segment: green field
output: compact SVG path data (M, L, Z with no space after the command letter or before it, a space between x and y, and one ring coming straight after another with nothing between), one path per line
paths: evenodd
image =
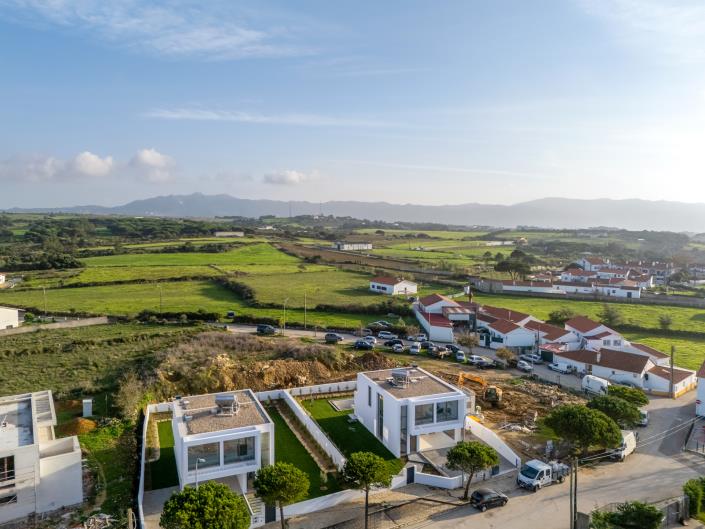
M461 231L439 230L418 230L396 229L383 229L385 236L396 236L401 237L410 235L421 234L427 235L430 237L445 239L459 239L475 237L486 235L487 231ZM364 228L355 230L355 233L374 235L378 228Z
M403 466L402 461L398 459L371 433L360 422L349 423L347 417L352 411L337 411L330 404L327 399L316 399L312 400L302 400L301 404L311 415L344 455L349 457L352 453L360 451L368 451L376 454L386 460L395 473L399 472Z
M159 442L160 455L158 460L149 463L149 471L151 479L151 490L165 488L179 485L179 481L174 451L174 438L170 420L162 420L157 423Z
M705 336L701 338L684 338L665 335L658 335L650 333L635 333L627 332L623 334L628 340L645 344L663 352L669 354L672 345L676 347L675 361L674 364L689 369L698 370L705 360Z

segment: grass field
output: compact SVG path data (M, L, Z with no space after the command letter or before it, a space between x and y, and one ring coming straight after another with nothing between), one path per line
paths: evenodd
M349 423L347 417L352 412L348 411L337 411L330 404L327 399L315 399L313 400L303 400L301 403L340 450L346 456L359 451L368 451L376 454L386 460L395 473L399 472L403 466L402 461L398 459L371 433L360 422Z
M436 230L416 230L394 229L383 229L385 235L393 235L400 236L413 235L421 233L435 238L448 239L459 239L482 236L489 232L483 231L458 231ZM375 228L365 228L361 229L355 230L356 233L373 235L379 229Z
M670 350L672 345L676 347L675 361L673 364L690 369L698 370L705 360L705 337L701 338L686 338L674 337L667 335L657 335L650 333L624 333L626 338L631 341L645 344L655 348L665 353L670 354Z
M160 295L162 312L187 312L202 309L207 312L216 312L224 318L229 311L258 318L270 318L278 320L283 317L283 309L265 309L250 307L228 289L209 281L180 281L162 283L128 284L73 288L46 289L46 304L48 312L68 312L72 310L77 312L103 315L133 316L143 310L160 311ZM330 327L358 327L379 318L379 315L335 313L307 311L307 323L311 326L315 325ZM44 309L44 294L42 290L9 290L0 293L0 304L37 309ZM304 324L304 311L300 309L287 310L287 322Z
M157 423L159 441L160 455L159 459L149 463L149 470L151 478L151 490L170 487L179 485L179 481L174 451L174 438L170 420L162 420Z
M327 490L321 490L322 482L320 469L308 451L301 443L278 412L273 406L268 406L267 412L274 423L275 441L275 458L277 462L291 463L308 475L310 484L307 499L313 498L341 490L336 480L331 477L325 484Z

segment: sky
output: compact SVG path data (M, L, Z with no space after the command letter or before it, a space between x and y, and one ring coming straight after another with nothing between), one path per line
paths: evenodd
M237 197L311 201L352 200L426 204L492 203L509 204L550 196L577 198L635 198L705 202L705 3L700 0L446 0L438 1L390 0L382 2L183 0L0 0L0 208L119 204L156 195L227 193Z

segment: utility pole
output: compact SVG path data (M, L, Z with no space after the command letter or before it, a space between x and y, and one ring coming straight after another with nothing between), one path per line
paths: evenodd
M670 384L669 391L671 398L675 399L675 395L674 372L674 363L676 347L673 344L671 347L670 370Z
M283 307L283 312L282 331L282 335L283 335L286 328L286 306L289 298L287 298L284 300Z
M160 316L162 315L163 307L163 297L162 286L160 283L159 288L159 312Z
M308 293L304 292L304 329L307 329L307 294Z
M43 292L44 310L44 315L46 318L47 314L47 303L46 292L46 288L44 285L42 288Z

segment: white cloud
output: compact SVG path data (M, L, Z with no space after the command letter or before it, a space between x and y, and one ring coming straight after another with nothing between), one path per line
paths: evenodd
M130 166L134 168L149 181L153 183L162 183L170 180L172 176L171 171L174 164L172 159L168 156L163 154L152 148L145 148L137 152L130 161Z
M311 30L300 19L292 23L294 17L271 12L265 13L267 20L255 10L249 10L228 1L158 0L147 3L131 0L0 0L0 10L5 11L8 18L36 27L40 21L75 32L86 33L103 41L160 56L173 57L200 57L212 60L224 60L257 57L278 57L311 54L311 50L300 44L298 35Z
M700 0L577 0L582 9L587 13L605 20L613 26L618 36L630 44L663 52L685 62L699 62L705 60L705 4Z
M193 108L181 108L155 109L144 114L145 117L170 120L209 121L233 122L255 124L323 127L327 126L338 127L371 127L369 128L392 126L388 123L371 119L359 119L347 117L330 116L315 114L303 114L299 113L287 114L262 114L238 111L229 111L213 109Z
M264 175L263 180L266 183L276 185L290 185L288 186L298 185L311 180L318 178L319 174L316 170L308 174L303 172L292 170L286 170Z
M84 151L76 156L72 162L72 168L77 172L86 176L99 177L105 176L110 173L113 168L113 159L110 155L104 158L87 151Z

